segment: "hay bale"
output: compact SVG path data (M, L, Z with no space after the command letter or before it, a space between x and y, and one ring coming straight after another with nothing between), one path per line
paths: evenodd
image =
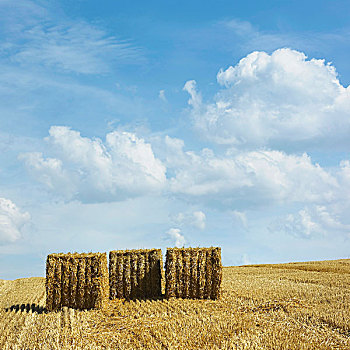
M62 269L61 274L62 278L61 283L62 287L61 298L61 304L65 306L69 306L70 295L69 291L70 277L70 264L69 257L66 259L62 259Z
M117 261L116 256L113 255L112 257L110 254L109 259L109 281L115 281L116 279L116 275L117 275L119 271L117 271L116 267ZM117 296L117 285L116 283L112 283L111 285L110 283L110 295L114 297L113 298Z
M92 295L91 284L91 259L87 259L85 262L85 283L84 300L84 304L90 305L92 298L91 293Z
M84 305L85 289L85 275L86 259L82 258L77 258L78 262L78 277L77 286L76 301L76 305L78 309L83 309Z
M116 258L116 266L115 264L116 271L115 278L111 280L110 281L110 286L112 285L116 285L116 294L112 299L115 297L120 298L122 298L124 294L124 289L123 278L124 274L123 257L122 255L117 255Z
M124 293L123 297L127 299L130 299L131 291L131 269L130 258L130 254L127 250L126 252L122 253L124 258L123 263L123 285Z
M206 277L204 291L204 298L207 299L211 297L212 281L212 250L208 250L204 253L206 254L205 259L205 269Z
M176 296L182 298L217 299L220 295L220 289L222 276L221 253L221 248L212 248L168 248L166 255L166 290L165 294L167 298Z
M212 284L211 295L211 299L218 299L220 296L221 291L222 271L221 250L220 246L216 248L213 248L212 255Z
M174 252L174 249L168 248L166 254L166 262L165 269L166 267L165 278L166 282L165 289L165 294L166 298L175 297L176 295L176 283L177 285L176 276L176 256Z
M50 254L47 258L46 267L46 291L50 293L46 293L46 304L49 305L53 305L54 303L55 280L55 270L56 264L55 260Z
M198 281L197 290L197 294L196 298L203 299L204 297L204 291L206 279L205 267L206 259L206 253L205 249L200 249L198 255L198 266L197 275Z
M151 296L152 292L151 271L151 267L150 256L149 251L145 251L145 277L144 281L145 289L145 295Z
M144 295L145 293L146 288L145 275L145 253L141 253L138 258L137 273L137 282L139 287L139 291L140 295Z
M79 259L75 259L71 257L69 262L70 268L70 274L69 289L70 295L69 293L69 298L71 302L72 308L77 308L77 291L78 273L78 269Z
M99 309L104 307L105 304L108 299L109 295L109 284L108 277L107 258L105 253L104 259L100 259L96 254L92 259L92 272L93 270L92 279L92 291L94 307Z
M61 304L61 291L62 289L61 284L61 280L62 262L60 258L56 261L54 278L53 287L53 304L55 309L59 308Z
M72 308L82 309L101 308L108 297L109 293L107 261L106 253L73 254L69 253L67 254L51 254L47 257L46 268L46 308L50 311L59 309L65 306Z
M154 249L149 252L149 260L151 272L150 273L151 289L151 293L150 297L156 298L161 296L161 289L162 275L163 263L162 254L160 249Z
M176 297L180 298L181 296L182 298L182 277L183 263L182 250L176 250L174 251L176 258L176 287L175 289L176 293Z
M137 276L138 274L137 268L139 267L137 266L138 260L138 254L134 252L133 251L130 255L130 259L131 277L131 286L132 286L130 294L130 298L133 299L137 298L140 294Z
M110 269L109 273L110 277L110 291L118 290L116 293L110 293L110 299L119 298L133 299L138 298L151 298L161 296L161 285L162 255L160 249L152 249L148 250L129 250L111 251L109 254L110 259L116 260L116 264L109 264ZM111 271L111 269L115 269L115 271ZM121 274L121 270L124 272Z
M188 250L183 250L182 253L183 264L182 277L182 297L185 298L189 298L190 294L190 280L191 276L190 265L190 258L191 252Z
M195 298L197 297L198 273L197 262L198 264L198 254L199 254L198 250L193 249L190 253L190 285L189 298Z

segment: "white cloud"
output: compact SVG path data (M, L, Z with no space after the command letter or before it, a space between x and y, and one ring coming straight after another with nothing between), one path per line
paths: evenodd
M167 232L167 236L174 241L176 247L182 247L184 246L186 241L184 236L181 234L181 230L176 228L172 228L168 231Z
M162 189L166 182L165 167L154 155L151 146L142 139L131 133L119 131L108 133L104 144L101 139L82 137L79 132L63 126L54 126L50 128L49 135L46 140L52 153L56 154L55 158L45 158L39 153L25 153L20 156L27 168L36 178L58 194L68 198L75 198L87 202L92 202L120 200L148 193L155 193Z
M167 99L165 95L165 90L160 90L159 93L159 98L165 102L167 101Z
M22 212L10 199L0 198L0 243L8 243L13 242L17 240L21 237L21 230L24 224L28 223L30 220L30 214L27 212Z
M190 80L185 83L183 90L188 92L191 96L191 98L188 102L188 104L192 106L195 110L199 108L200 107L202 103L202 99L201 94L197 91L196 82L195 80Z
M210 140L222 144L231 144L242 147L258 147L267 145L273 147L292 147L299 148L309 146L328 147L334 140L347 142L350 129L350 87L346 88L340 84L335 68L324 60L316 59L308 60L303 53L289 49L280 49L275 51L270 55L264 52L254 52L243 58L236 66L232 66L225 70L220 70L217 76L218 83L223 87L215 96L215 102L207 104L202 102L194 81L187 82L184 88L191 96L189 102L192 106L191 114L195 127Z
M172 219L176 225L183 226L194 227L201 230L204 230L206 226L206 216L204 212L200 211L193 211L195 212L187 213L183 213L181 212L174 216L173 215Z
M247 219L246 214L245 212L237 211L239 210L235 210L233 211L232 212L233 216L239 221L242 226L246 229L248 228L248 223Z
M206 225L206 215L201 211L195 211L193 214L193 219L194 217L193 224L194 226L202 230L204 230Z
M339 187L337 179L331 174L317 164L313 164L309 156L305 154L301 155L289 155L283 152L264 150L232 154L228 153L223 156L216 156L212 150L204 149L199 153L183 150L184 144L180 140L169 138L165 139L167 147L167 156L165 163L170 173L174 174L169 180L170 189L174 193L188 197L202 199L231 208L234 204L245 207L277 203L330 201L334 199L335 194Z
M67 72L73 72L87 74L92 74L105 73L109 71L112 62L125 63L136 63L140 61L141 54L139 49L133 46L130 42L123 40L118 40L100 29L84 22L59 25L46 26L40 25L30 28L23 32L20 45L14 45L10 53L11 59L24 65L33 64L38 64L50 67L54 67Z
M256 31L250 22L246 21L242 21L237 19L231 19L231 20L220 22L220 24L231 30L236 34L242 36L252 36L256 34Z
M64 16L63 11L57 16L57 9L49 4L38 5L30 1L17 1L15 9L8 1L0 3L0 14L4 13L2 30L5 39L0 46L0 55L12 62L20 63L23 67L30 68L41 66L53 68L64 72L86 74L97 74L109 72L114 64L138 64L144 59L141 49L133 45L131 41L118 39L102 28L80 20L73 21Z
M325 235L339 233L350 233L350 225L342 222L342 217L333 212L332 208L321 205L312 205L314 206L305 207L294 214L290 214L272 221L269 228L272 232L281 231L291 235L305 238L317 235ZM347 217L346 213L342 213L345 218Z
M39 152L23 153L20 158L35 178L56 194L68 199L76 199L86 202L103 202L124 200L128 198L150 194L160 194L185 200L192 205L211 206L234 210L233 215L246 227L245 210L262 207L267 205L304 204L326 205L340 201L344 202L350 181L350 166L345 160L337 170L328 171L312 161L308 154L292 155L279 151L266 150L235 152L228 151L225 155L216 155L212 150L205 148L198 152L184 150L184 142L178 139L166 137L156 144L155 153L151 144L131 133L116 131L107 134L104 142L98 138L82 137L79 132L63 127L51 127L46 141L48 146L44 154ZM173 218L174 224L205 229L206 217L202 210L181 212Z

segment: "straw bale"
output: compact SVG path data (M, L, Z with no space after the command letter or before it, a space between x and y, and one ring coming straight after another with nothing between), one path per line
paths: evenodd
M124 296L126 299L130 299L131 293L131 271L130 256L130 252L125 252L124 255L124 261L123 268L124 266L123 272L124 292Z
M198 280L197 293L197 298L202 299L204 298L204 291L206 279L206 272L205 268L206 258L206 253L204 249L200 249L198 255L198 269L197 276Z
M182 254L183 259L182 282L182 297L185 298L189 298L190 286L190 279L191 275L190 270L190 256L191 252L188 250L183 249Z
M176 257L174 251L174 249L168 248L166 254L166 265L165 280L166 278L165 294L166 298L175 297L176 295Z
M209 298L211 297L212 279L212 250L206 250L206 260L205 265L206 277L206 281L204 291L204 298L208 299Z
M211 299L218 299L220 296L221 288L220 290L222 278L222 270L221 253L221 249L222 248L218 247L213 249L212 256L212 286Z
M145 295L145 253L141 252L138 257L137 268L137 282L139 289L139 294L140 296Z
M122 298L124 294L124 290L123 277L124 272L123 259L123 255L116 255L110 254L110 256L116 256L116 267L115 265L116 270L115 279L111 280L110 281L110 286L114 284L116 285L116 295L113 296L112 293L110 297L113 298L117 297L118 298Z
M221 249L212 247L210 248L168 248L166 255L166 289L165 294L167 298L173 297L188 298L197 298L202 299L206 298L217 299L220 295L220 288L222 276L221 253Z
M62 291L61 284L61 279L62 263L60 258L58 258L55 265L55 273L53 279L53 286L54 298L52 306L55 309L59 308L61 304L61 289Z
M139 288L137 276L137 268L138 256L139 254L135 252L131 252L133 253L130 253L131 275L131 286L132 286L130 295L131 299L133 299L137 297L139 297Z
M141 298L158 297L161 295L162 255L160 249L153 249L149 250L131 250L111 251L109 255L111 259L115 259L116 264L109 264L110 269L109 274L113 278L110 278L110 291L118 290L116 293L110 293L110 298L123 298L130 299ZM111 271L112 267L117 272ZM122 274L120 273L122 268Z
M82 258L77 258L78 262L78 277L77 286L76 301L76 305L78 309L82 309L84 308L85 290L85 275L86 259Z
M176 297L182 297L182 277L183 263L182 250L178 249L180 250L175 250L176 262Z
M47 290L46 297L46 303L49 309L52 309L54 300L54 290L55 292L54 286L55 270L56 264L56 260L50 256L47 257L46 268L46 277L47 275L46 282L46 292Z
M69 262L70 268L70 273L69 290L70 294L69 297L72 309L73 308L77 308L77 289L78 273L78 269L79 259L75 259L71 257Z
M198 260L198 250L194 249L190 252L190 285L189 298L196 298L197 296L197 290L198 278L197 280L198 270L197 266Z
M151 282L151 293L150 297L157 297L161 296L161 292L162 270L163 267L162 254L160 249L154 249L149 252L149 257L151 272L150 278Z
M116 267L117 261L117 257L114 255L109 254L109 281L113 282L111 283L110 284L110 296L114 297L113 298L117 296L117 282L116 284L117 276L116 277L117 273L118 273Z
M70 270L69 263L68 259L62 259L62 273L61 271L62 280L61 282L62 286L61 301L62 305L69 305L69 296L70 298L69 292L70 274Z
M84 301L84 306L86 305L90 305L92 298L92 292L91 273L91 259L86 259L85 272L85 282Z
M144 282L145 288L145 295L149 296L152 294L152 290L151 273L151 269L150 256L149 251L145 251L145 278Z
M50 254L47 259L46 268L46 308L50 311L59 309L63 307L82 309L101 308L109 293L108 279L107 258L105 253L69 254Z
M96 255L92 257L92 287L93 303L95 308L103 308L107 299L108 301L109 291L108 271L107 264L107 257L105 253L100 257Z

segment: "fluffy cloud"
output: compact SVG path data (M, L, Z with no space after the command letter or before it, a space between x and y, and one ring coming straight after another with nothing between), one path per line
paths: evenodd
M201 230L204 230L206 225L206 216L204 212L200 211L195 211L192 213L179 213L172 218L175 224L179 225L180 226L187 226L194 227Z
M279 218L271 222L269 229L274 232L279 231L295 236L306 238L312 237L316 235L326 235L330 233L345 233L349 234L350 230L350 224L343 223L342 220L346 217L346 213L342 213L343 218L333 212L331 208L320 205L313 205L315 206L306 207L293 214L289 214L284 217Z
M24 224L28 223L30 220L30 214L26 212L22 212L10 199L0 198L0 243L6 243L13 242L17 240L21 237L21 230Z
M279 203L308 202L332 201L339 187L337 178L318 165L313 163L307 154L300 155L289 155L280 151L261 150L257 151L234 153L229 152L222 156L216 156L212 150L204 149L199 153L183 150L184 144L180 140L168 138L166 140L168 154L165 163L174 175L169 180L169 186L172 192L186 197L206 199L210 202L220 203L229 207L235 204L239 206L260 205Z
M59 194L67 198L76 198L85 202L92 202L121 200L126 198L159 191L164 185L166 180L165 167L154 155L150 144L130 133L115 131L107 134L105 144L98 138L91 139L81 136L79 132L63 127L54 126L50 128L49 135L46 140L55 158L44 157L41 153L26 153L20 155L29 171L40 181Z
M279 232L284 232L296 236L304 238L313 237L317 235L341 234L343 236L350 236L350 219L348 214L350 209L350 161L341 161L338 168L334 169L334 173L338 186L333 188L332 194L327 201L325 198L316 198L308 205L304 206L297 211L273 220L269 226L270 231Z
M269 204L298 203L310 203L323 204L332 202L344 195L340 188L345 187L350 183L350 163L344 162L338 172L330 172L313 162L307 154L293 155L280 151L265 150L234 152L229 151L221 155L216 155L212 150L205 148L198 152L184 150L184 141L166 136L162 143L162 147L155 147L156 157L151 144L131 133L116 131L107 134L105 142L97 138L82 137L79 132L63 127L51 127L47 141L48 147L47 151L48 155L37 152L21 154L20 158L34 177L56 193L68 199L74 198L86 202L97 202L116 201L146 194L161 193L183 198L192 203L212 204L232 209L242 210L242 208L257 207ZM181 223L203 229L205 225L205 214L200 211L190 213L181 213Z
M192 107L191 113L195 127L205 136L212 141L222 144L230 144L239 147L258 147L267 145L274 148L293 147L300 148L308 146L327 147L336 139L338 145L340 141L347 142L350 129L350 88L342 86L339 82L335 68L323 60L314 59L308 60L304 53L288 49L280 49L275 51L270 55L264 52L254 52L242 59L236 66L232 66L225 70L220 70L217 76L218 83L223 87L215 96L215 102L207 104L203 103L194 81L187 82L184 88L191 96L189 103Z
M176 247L182 247L184 246L186 241L184 236L181 234L181 230L176 228L172 228L168 231L167 232L167 237L174 241Z

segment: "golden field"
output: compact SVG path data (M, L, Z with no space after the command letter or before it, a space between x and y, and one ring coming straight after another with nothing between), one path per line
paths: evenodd
M45 278L26 278L13 281L0 280L0 350L11 349L350 349L350 259L342 260L271 265L260 265L223 268L222 295L219 300L162 299L154 300L137 300L133 301L117 300L109 301L103 310L79 311L65 308L61 311L45 313Z

